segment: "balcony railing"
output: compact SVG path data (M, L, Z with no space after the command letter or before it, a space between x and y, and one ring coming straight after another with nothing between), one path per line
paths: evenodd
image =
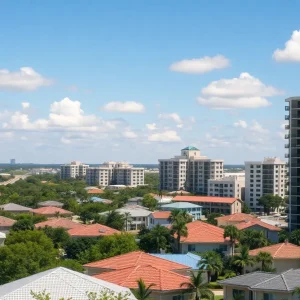
M288 130L290 129L290 125L285 125L285 129Z
M290 144L285 144L285 148L289 148L290 146Z
M290 154L289 156L289 153L286 153L285 156L285 158L289 158Z
M285 139L289 139L290 138L290 134L285 134Z
M289 120L290 118L290 116L289 115L285 115L285 120Z
M285 106L285 111L289 111L289 106Z

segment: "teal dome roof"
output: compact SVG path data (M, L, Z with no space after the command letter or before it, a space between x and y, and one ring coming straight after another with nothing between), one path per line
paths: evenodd
M199 151L199 149L193 146L190 146L186 147L183 149L181 150L195 150Z

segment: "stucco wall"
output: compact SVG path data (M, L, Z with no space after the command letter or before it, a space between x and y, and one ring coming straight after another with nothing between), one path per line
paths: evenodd
M227 252L224 254L230 254L231 252L231 247L229 244L211 243L204 243L192 244L192 243L189 245L195 245L195 251L200 253L203 252L211 250L219 249L220 247L221 246L226 245L227 247ZM183 244L185 243L181 244L181 253L185 253L184 254L189 252L188 247L189 244Z

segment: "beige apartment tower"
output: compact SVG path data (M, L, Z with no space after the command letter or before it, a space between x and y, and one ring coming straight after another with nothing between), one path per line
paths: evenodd
M78 178L84 178L86 174L86 171L89 166L90 165L82 164L81 162L75 161L73 161L69 164L61 165L60 170L60 177L61 179Z

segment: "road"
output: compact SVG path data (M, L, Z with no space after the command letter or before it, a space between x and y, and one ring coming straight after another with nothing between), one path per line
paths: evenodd
M0 182L0 185L5 185L12 184L16 182L21 179L24 179L30 175L28 174L24 174L26 175L15 175L15 177L6 181L2 182Z

